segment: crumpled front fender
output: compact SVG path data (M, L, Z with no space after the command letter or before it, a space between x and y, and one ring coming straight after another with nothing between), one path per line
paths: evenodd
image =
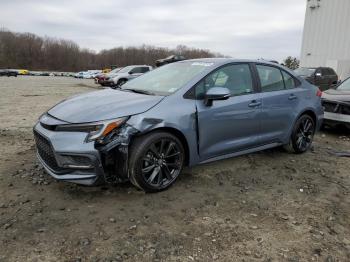
M129 125L124 125L119 131L117 135L107 144L99 147L97 147L101 155L102 163L105 173L105 178L106 182L112 183L117 182L124 182L129 179L128 170L129 149L129 145L132 137L140 131Z

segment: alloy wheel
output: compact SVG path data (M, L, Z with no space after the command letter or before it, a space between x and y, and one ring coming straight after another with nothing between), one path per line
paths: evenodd
M144 179L150 186L160 188L166 187L174 181L180 173L182 168L183 156L179 147L173 140L164 138L151 144L146 151L142 159L142 175Z
M305 151L311 146L315 129L313 121L309 118L304 118L299 124L296 134L296 141L295 143L299 151Z

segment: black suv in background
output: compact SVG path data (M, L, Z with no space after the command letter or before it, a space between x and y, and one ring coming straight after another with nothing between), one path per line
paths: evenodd
M338 84L338 77L336 73L332 68L326 67L310 68L302 67L295 70L294 70L297 75L304 78L309 82L314 85L318 87L323 91L335 86Z

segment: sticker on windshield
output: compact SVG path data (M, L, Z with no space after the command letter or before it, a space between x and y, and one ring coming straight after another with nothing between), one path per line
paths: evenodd
M171 88L167 91L172 93L178 90L177 89L177 88Z
M196 62L192 63L192 66L204 66L208 67L213 65L214 63L199 62Z

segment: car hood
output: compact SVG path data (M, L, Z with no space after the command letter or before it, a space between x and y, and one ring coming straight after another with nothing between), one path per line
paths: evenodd
M58 104L49 110L48 114L58 119L71 123L80 123L93 122L138 114L147 111L161 101L165 97L161 96L155 96L139 94L126 91L122 91L110 89L92 92L76 96L63 101Z
M328 100L341 101L346 102L350 102L350 91L348 91L344 90L344 91L334 89L330 89L325 91L324 91L322 95L322 98Z

